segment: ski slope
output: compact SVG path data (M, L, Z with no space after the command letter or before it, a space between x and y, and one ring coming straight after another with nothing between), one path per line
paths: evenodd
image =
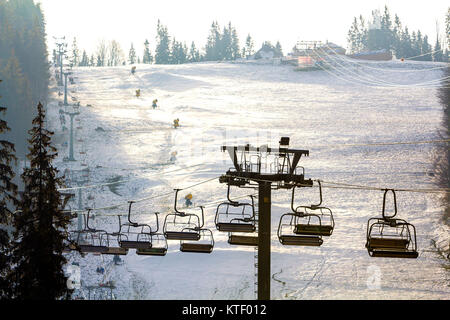
M442 123L442 111L435 88L403 85L428 82L442 77L441 69L414 73L419 69L436 67L430 63L405 62L401 68L412 72L395 72L397 61L370 65L391 70L353 68L357 72L363 72L401 86L366 85L337 72L295 72L292 67L238 63L206 63L171 66L138 65L136 75L131 75L129 66L109 68L74 68L75 85L69 86L70 102L74 96L81 105L75 132L75 162L63 162L69 150L61 145L69 138L68 132L62 132L59 116L57 86L48 107L49 127L55 131L54 141L60 152L56 164L60 171L83 169L82 160L90 166L89 185L125 180L119 185L82 189L82 207L100 208L120 204L120 208L94 211L93 227L110 231L118 231L118 218L113 214L126 214L128 200L168 194L155 199L138 203L132 208L137 221L153 223L155 210L164 214L173 210L174 188L183 188L213 178L217 179L180 193L181 198L191 191L195 205L206 205L206 226L214 230L215 246L213 253L206 255L179 252L179 241L169 241L169 253L164 257L144 257L135 255L132 249L122 265L110 267L112 258L89 255L83 258L76 253L69 254L67 258L80 264L83 285L96 285L105 278L94 271L100 264L108 267L108 278L116 283L114 294L117 299L254 299L254 248L229 246L226 234L221 234L214 228L215 202L226 199L226 185L219 184L218 177L232 166L228 154L220 151L222 145L252 144L277 146L280 136L290 136L292 147L310 150L310 156L299 161L306 170L306 178L392 188L435 188L431 171L438 148L432 144L377 146L343 146L379 142L404 142L440 139L438 132ZM441 195L404 192L397 193L399 216L417 226L419 258L415 260L370 258L364 246L367 220L381 215L383 192L324 188L324 205L332 208L336 224L335 232L320 248L281 246L276 235L280 215L290 211L290 191L274 191L272 198L272 299L448 299L450 295L449 262L436 253L431 240L448 242L450 231L442 222ZM318 201L318 188L297 191L296 204L307 205ZM232 190L232 197L247 196L252 190ZM177 117L182 127L176 130L171 126ZM159 107L154 110L151 106L154 99L159 99ZM70 204L72 209L78 208L78 198ZM176 162L168 161L176 150ZM141 97L134 96L136 89L141 89ZM86 150L86 156L78 154L80 150Z

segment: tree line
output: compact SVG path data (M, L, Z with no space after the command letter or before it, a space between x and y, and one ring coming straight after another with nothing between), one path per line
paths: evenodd
M403 25L397 13L392 17L386 5L382 14L377 10L372 11L372 15L371 19L366 19L361 15L358 17L354 17L352 24L348 32L348 45L350 53L356 53L365 51L388 50L393 52L398 59L405 58L412 58L412 60L425 61L437 61L439 62L448 61L448 50L443 50L441 40L441 36L437 30L436 41L433 47L429 42L429 37L425 35L419 30L411 32L408 27ZM448 21L446 28L448 37L449 32Z
M79 50L76 37L73 40L70 52L70 60L72 65L84 67L91 66L99 67L110 66L114 66L139 63L150 64L179 64L210 61L229 61L250 56L255 53L255 45L251 36L247 35L244 45L241 48L239 37L236 29L230 22L226 25L221 27L216 20L212 22L206 42L205 46L201 48L196 45L194 41L189 46L184 42L178 41L175 37L170 35L167 27L158 20L156 30L155 49L153 53L150 48L150 43L148 39L143 42L144 46L144 50L141 55L137 53L133 43L132 42L127 55L118 42L114 40L107 42L104 40L99 41L95 53L89 54L84 50ZM57 60L57 54L55 49L53 52L53 60L55 64ZM279 41L276 46L278 52L282 53ZM267 40L263 45L274 47Z
M23 159L27 151L27 130L31 128L31 122L36 110L30 106L36 105L40 101L45 102L48 96L49 70L45 33L44 17L39 4L34 4L33 0L0 0L0 78L4 82L0 86L0 93L3 105L9 107L5 118L10 122L11 130L7 135L15 143L18 157Z
M18 299L23 300L37 299L51 300L69 297L71 293L67 285L67 278L62 267L67 263L62 253L69 221L61 209L64 201L57 190L62 184L57 169L53 167L52 160L58 155L51 143L51 132L46 129L44 104L48 100L49 68L47 49L45 39L45 21L40 6L32 0L0 0L0 167L0 300ZM20 193L15 179L17 160L26 156L30 162L19 178L24 186Z

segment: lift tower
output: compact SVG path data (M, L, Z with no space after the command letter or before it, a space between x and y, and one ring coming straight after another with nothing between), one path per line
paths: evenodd
M220 183L224 183L244 188L258 188L259 192L258 211L259 216L258 225L258 300L270 300L271 238L271 190L286 189L292 189L294 186L299 187L313 187L313 182L311 179L305 180L304 173L304 169L297 171L297 167L302 155L309 156L309 150L288 149L290 138L284 137L280 139L279 148L270 148L267 146L257 147L253 147L249 145L243 146L222 146L222 152L228 152L232 160L234 166L224 175L220 177Z

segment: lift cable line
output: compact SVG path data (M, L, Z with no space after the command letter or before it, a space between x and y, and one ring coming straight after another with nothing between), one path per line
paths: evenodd
M115 182L109 183L82 186L78 187L68 188L63 188L57 190L61 192L83 189L88 189L106 186L114 185L127 182L137 180L142 178L133 178L131 179L123 180ZM195 165L186 167L178 169L172 171L162 172L156 172L151 174L145 177L172 173L192 168L197 167L204 164L197 164Z
M313 182L323 183L327 184L331 184L331 186L327 186L321 185L322 188L347 189L354 189L372 191L383 191L387 189L393 190L399 192L404 192L427 193L450 193L450 188L421 189L405 188L394 188L378 187L362 185L358 185L339 182L326 181L319 179L312 179ZM249 179L245 178L239 178L241 179L250 181L250 180L258 182L271 182L271 180L260 179L254 178ZM308 184L297 183L296 186L303 187L315 187ZM225 177L231 178L234 177L230 175Z
M379 68L368 65L371 63L365 64L357 61L353 59L348 58L341 55L337 55L340 59L356 65L358 65L364 68L370 68L368 69L378 70L386 72L398 72L402 73L402 72L406 73L423 72L431 71L436 70L445 69L449 67L448 65L436 67L419 69L403 70L406 68ZM328 50L332 51L333 53L338 54L333 48L328 45L326 45Z
M448 81L447 77L443 78L435 79L420 83L406 84L401 84L388 82L368 74L364 73L366 77L357 72L350 69L336 62L340 66L345 70L349 72L347 73L341 70L328 61L324 60L326 64L330 66L330 69L332 69L340 75L348 77L355 81L347 81L347 82L367 85L372 86L391 88L406 88L410 87L425 88L443 88L441 81ZM320 67L332 75L336 75L334 73L321 66ZM340 77L342 80L348 80L344 78Z
M362 67L366 67L372 69L384 71L395 72L420 72L429 71L448 68L449 66L448 64L443 66L430 68L418 69L408 70L396 69L378 68L367 65L360 62L355 61L351 59L345 58L336 51L331 47L327 45L327 49L333 52L336 57L343 61L345 61L349 63L358 65ZM320 48L318 49L324 53L324 54L328 55L324 50Z
M383 85L387 87L400 87L398 88L407 87L412 87L410 86L419 87L429 87L438 82L450 79L449 76L443 78L426 81L421 83L409 84L401 84L389 82L378 78L367 73L365 73L365 78L357 72L352 70L344 65L338 62L336 56L338 55L331 55L322 50L318 50L324 55L322 55L316 52L316 56L329 65L335 70L341 74L346 75L355 80L365 82L369 84L379 85ZM350 73L348 74L334 66L329 62L327 61L328 59L335 62L339 66ZM356 75L351 77L350 74Z
M343 75L346 75L343 71L338 69L330 64L331 63L325 62L331 66L330 68L335 70L338 72L337 74L331 71L319 64L319 68L336 78L344 81L351 84L361 85L365 85L371 87L375 86L379 87L394 88L403 88L414 87L414 86L415 85L395 86L383 86L377 83L364 83L356 79L356 81L343 77ZM435 86L425 86L421 87L415 86L415 87L422 88L450 88L450 86L447 86L437 85Z
M154 195L147 197L135 200L130 200L113 205L105 207L95 208L90 209L92 210L108 210L113 209L127 205L129 205L130 202L137 203L148 201L171 195L174 193L172 191L167 193L156 195ZM219 176L214 176L216 177L201 182L184 188L182 189L178 189L181 191L187 189L191 189L206 183L210 182L219 178ZM65 211L63 212L75 214L85 212L88 210L74 210L70 211Z
M388 82L381 79L375 77L366 73L366 78L354 71L337 62L335 57L333 57L325 52L322 53L327 56L325 57L317 52L315 52L316 58L319 58L331 67L330 68L334 70L340 74L345 75L355 80L360 84L370 84L378 86L393 87L401 88L408 87L433 87L438 86L437 82L441 81L446 80L450 77L446 77L423 82L424 83L408 84L400 84ZM350 74L345 73L344 71L339 69L331 63L327 61L327 58L333 61L339 66L348 71ZM331 74L334 74L328 70L319 64L319 67ZM353 74L354 76L349 75ZM436 83L436 85L433 84Z

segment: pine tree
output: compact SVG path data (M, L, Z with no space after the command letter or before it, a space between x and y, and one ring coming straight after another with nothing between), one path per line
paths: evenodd
M90 62L89 63L89 58L85 50L83 50L82 58L79 64L80 67L85 67L89 66Z
M69 221L62 212L62 200L57 188L62 185L62 178L57 178L58 170L52 166L52 162L57 156L56 150L51 143L51 137L53 133L45 129L45 112L40 102L37 107L37 115L33 122L33 128L28 132L31 136L29 140L30 145L28 157L30 161L30 167L25 169L22 175L22 179L25 185L25 189L21 201L22 212L14 216L15 236L16 241L13 253L13 262L16 266L14 270L15 288L15 296L21 300L53 300L70 297L71 292L66 285L67 279L62 268L67 261L62 254L65 245L66 234Z
M133 43L131 43L131 47L129 51L129 63L132 65L136 63L136 52L134 48Z
M200 60L200 53L197 49L194 42L192 42L191 45L189 52L188 59L188 61L192 63L199 62Z
M422 54L427 53L429 53L423 56L423 61L432 61L432 56L430 52L432 51L432 48L428 41L428 37L426 34L423 39L422 48L421 50Z
M155 54L155 63L158 64L168 64L170 60L170 38L168 32L167 27L161 25L160 20L158 20L157 27L157 35L156 39L157 43Z
M236 29L233 27L231 27L231 23L230 22L231 34L231 59L234 60L235 60L241 57L241 53L240 48L238 35Z
M245 45L243 49L243 57L247 57L253 55L254 51L254 42L249 33L246 39Z
M0 117L0 299L8 299L12 298L12 285L10 281L11 267L11 243L10 230L12 223L12 219L13 208L17 205L17 201L16 197L17 193L17 187L12 181L15 175L11 165L11 164L17 160L13 153L15 152L14 145L10 142L1 139L2 136L5 132L10 130L7 124L7 122ZM7 108L0 107L0 116L5 113Z
M281 45L279 41L278 40L275 46L275 50L276 48L277 56L275 57L283 57L283 51Z
M149 46L149 41L146 39L144 43L144 51L143 58L142 62L145 64L152 64L153 62L153 55L152 57L151 52Z
M78 66L80 61L79 56L79 49L78 49L76 37L74 37L72 45L72 58L71 56L72 63L74 66Z
M437 37L435 45L433 51L433 61L438 62L442 62L443 60L443 53L439 38L439 34L437 34Z
M220 52L219 54L220 48L219 50L221 39L221 34L220 32L218 23L214 21L211 26L211 28L208 36L207 41L205 48L205 60L208 61L216 61L220 59Z

